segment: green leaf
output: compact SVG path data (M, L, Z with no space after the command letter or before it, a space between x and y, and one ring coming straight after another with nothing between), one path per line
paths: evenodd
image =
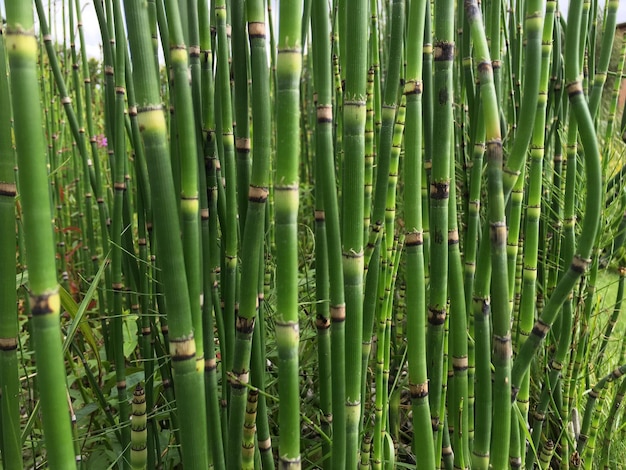
M71 315L72 321L68 330L63 346L63 353L66 353L75 335L78 328L80 328L82 334L94 353L97 360L99 368L101 368L101 361L98 346L94 335L89 323L82 321L88 306L94 295L108 263L108 258L105 259L87 291L79 306L74 300L70 294L60 285L60 294L62 307Z

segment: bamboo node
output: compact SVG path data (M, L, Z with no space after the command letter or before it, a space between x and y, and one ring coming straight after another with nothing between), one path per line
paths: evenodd
M572 260L571 265L571 269L575 272L580 274L584 274L592 260L587 258L582 258L580 254L576 254Z
M249 379L249 372L244 370L240 373L236 372L229 372L228 374L231 387L238 389L244 388L247 383L248 385Z
M492 62L488 61L482 61L477 64L477 70L479 74L492 74L494 66Z
M409 80L405 83L404 90L404 94L407 95L418 94L418 95L422 93L422 90L423 84L421 80Z
M325 219L325 211L323 210L316 210L315 209L314 214L315 221L319 222L323 222Z
M7 351L16 350L18 345L17 337L14 337L10 338L0 338L0 350L5 351Z
M422 399L428 397L428 381L418 384L409 384L409 387L411 399Z
M49 290L37 295L31 293L29 300L31 312L33 316L52 314L58 314L60 310L60 297L58 291L58 287L55 286L55 289Z
M217 362L215 358L204 359L204 368L205 372L209 372L215 370L217 367Z
M450 183L448 179L443 181L434 181L430 186L430 196L432 199L441 200L449 198L449 189Z
M197 58L195 57L200 57L201 51L199 45L189 46L189 56L192 57Z
M334 306L330 306L330 310L331 318L333 323L344 322L345 320L345 306L343 303L342 305Z
M435 326L439 326L445 324L446 314L446 309L444 308L439 309L428 307L428 321L431 325Z
M250 335L253 333L255 321L254 317L250 318L244 317L238 315L236 318L236 331L241 334Z
M463 356L457 357L453 356L452 359L453 368L455 372L461 372L467 370L469 365L467 356Z
M325 317L319 314L316 318L316 322L315 323L317 330L327 330L330 326L330 319L329 317Z
M177 362L195 358L196 352L196 348L194 338L192 333L189 337L186 337L174 339L170 339L170 354L173 361Z
M265 22L258 22L248 22L248 34L250 38L263 39L266 37L266 27Z
M17 193L16 187L15 183L4 182L0 182L0 196L15 197Z
M435 61L452 61L454 57L455 46L454 42L440 41L435 43L433 49L433 57Z
M531 333L541 339L545 338L550 328L550 326L540 319L538 319L533 327L533 328Z
M458 229L448 230L448 245L452 245L459 244L459 238Z
M327 105L318 105L316 114L318 123L332 123L333 119L332 111L332 107Z
M251 146L251 142L250 138L242 137L237 137L235 141L235 146L237 151L240 152L250 152Z
M65 105L70 104L71 104L71 98L68 96L64 96L61 100L61 104Z
M493 344L494 352L494 356L508 358L512 357L511 335L498 336L500 335L493 335L494 341L494 346Z
M252 202L261 203L265 203L268 197L269 192L267 187L262 187L251 185L250 184L249 189L248 201Z
M405 244L407 247L412 246L418 246L423 245L423 232L421 231L414 231L406 234L405 239Z
M567 84L566 85L566 90L569 97L571 98L575 96L583 93L583 89L582 84L578 79L577 81Z
M271 443L271 438L269 437L267 438L262 440L258 440L258 445L259 449L261 452L265 452L270 451L272 446Z

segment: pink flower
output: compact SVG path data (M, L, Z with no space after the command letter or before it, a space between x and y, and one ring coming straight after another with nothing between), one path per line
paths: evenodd
M96 141L99 147L102 148L106 148L108 144L107 138L105 135L101 134L100 134L96 136Z

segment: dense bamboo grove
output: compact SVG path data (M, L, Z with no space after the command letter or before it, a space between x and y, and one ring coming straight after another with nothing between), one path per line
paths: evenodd
M55 2L8 0L0 2L0 296L0 456L4 468L387 469L621 468L626 454L623 399L626 389L626 344L621 313L626 283L626 113L617 105L626 59L626 40L616 31L618 2L570 1L566 16L557 1L345 0L324 1L202 0L59 0ZM84 29L100 30L101 57L88 57ZM97 24L83 24L85 7L96 10Z

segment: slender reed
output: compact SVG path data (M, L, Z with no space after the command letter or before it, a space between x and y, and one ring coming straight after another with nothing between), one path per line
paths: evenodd
M76 468L66 393L65 368L62 355L59 325L60 301L56 274L53 235L50 223L52 219L45 158L46 154L45 143L42 133L42 120L40 112L37 69L38 48L34 30L33 7L30 2L6 1L7 26L5 40L10 69L10 81L18 171L19 192L22 209L22 219L29 277L29 292L33 339L36 345L35 349L44 433L49 464L53 468Z

